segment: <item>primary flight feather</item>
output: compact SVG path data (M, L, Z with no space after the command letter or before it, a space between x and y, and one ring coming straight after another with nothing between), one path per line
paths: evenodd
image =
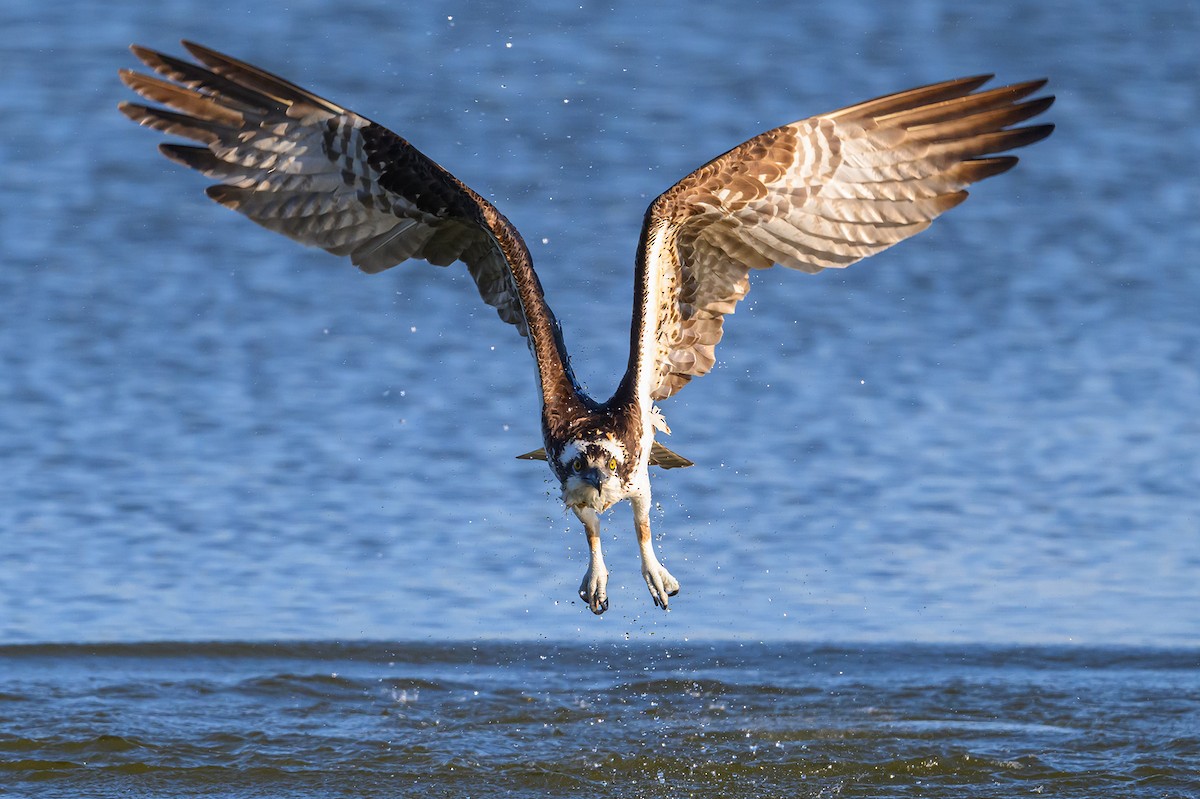
M637 252L630 354L626 371L611 399L597 403L575 380L557 320L547 304L522 236L491 204L392 131L255 66L190 42L183 42L198 64L134 45L132 52L160 78L122 69L121 80L153 105L121 103L121 111L139 123L200 145L160 144L163 154L216 180L207 195L277 233L348 258L364 272L377 273L411 258L442 266L464 262L485 302L525 337L537 367L544 448L520 457L546 459L561 485L562 498L584 524L591 557L578 594L597 615L608 609L607 577L599 535L599 514L626 498L633 508L643 576L656 605L665 609L680 587L654 553L650 529L650 464L668 468L692 465L654 439L666 426L655 404L713 367L725 319L749 290L751 270L779 265L806 272L845 267L924 230L934 218L966 199L966 186L1010 169L1018 158L1001 154L1049 136L1053 125L1019 125L1050 107L1054 97L1027 99L1046 83L1042 79L981 91L990 76L963 78L911 89L768 130L705 164L654 199L646 213Z

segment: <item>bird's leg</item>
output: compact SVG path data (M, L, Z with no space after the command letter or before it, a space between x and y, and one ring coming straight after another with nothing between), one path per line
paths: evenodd
M587 603L590 610L597 615L604 613L608 608L606 589L608 578L608 571L603 559L599 527L599 516L595 510L587 507L574 507L577 517L584 523L590 554L589 567L583 578L578 591L580 598Z
M640 550L642 573L656 606L668 610L668 598L679 593L679 583L658 560L654 552L649 519L649 501L640 497L635 497L630 500L633 507L637 537Z

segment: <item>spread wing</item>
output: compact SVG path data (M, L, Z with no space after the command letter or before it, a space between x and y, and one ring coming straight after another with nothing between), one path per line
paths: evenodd
M748 292L750 271L778 264L809 273L848 266L924 230L934 218L966 199L966 186L1010 169L1018 158L993 155L1044 139L1053 129L1052 125L1013 127L1047 109L1054 97L1022 101L1046 82L1033 81L977 92L990 75L943 82L887 96L769 130L700 167L654 201L647 212L638 253L632 349L627 381L656 400L672 395L690 380L711 370L724 318Z
M385 128L268 72L194 43L183 42L199 65L134 45L131 51L162 78L121 70L121 79L139 95L166 108L123 102L119 108L137 123L198 142L203 146L159 145L165 155L218 181L206 189L209 196L271 230L349 259L363 271L374 274L412 258L443 266L462 260L474 279L482 299L526 337L538 368L544 402L572 398L576 392L557 321L547 305L527 248L516 229L492 205L398 135Z

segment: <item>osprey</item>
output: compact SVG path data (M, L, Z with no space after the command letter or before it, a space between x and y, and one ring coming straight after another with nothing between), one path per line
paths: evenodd
M632 505L644 579L655 604L665 610L680 585L656 557L651 538L649 465L671 468L692 465L654 440L657 432L670 432L655 405L712 368L725 317L748 292L750 272L777 264L808 273L845 267L922 231L936 217L966 199L965 186L1013 168L1018 158L1000 153L1044 139L1053 125L1016 126L1047 109L1054 97L1025 100L1045 84L1041 79L980 91L991 75L956 79L899 92L768 130L710 161L655 198L646 212L636 256L629 366L611 398L600 403L583 392L572 372L564 341L520 234L496 208L400 136L349 110L252 65L193 43L183 42L198 64L134 45L131 51L162 78L121 70L121 79L136 93L163 108L123 102L119 109L142 125L192 140L202 146L160 144L162 154L217 181L206 189L209 197L292 239L350 258L363 272L376 273L413 258L441 266L463 261L487 304L525 337L537 368L544 448L520 457L547 460L567 505L584 525L591 558L578 593L595 615L607 610L607 571L601 550L599 515L623 499Z

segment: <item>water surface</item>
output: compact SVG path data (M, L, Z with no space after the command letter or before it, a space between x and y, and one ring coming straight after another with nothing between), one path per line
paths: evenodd
M540 644L295 644L48 646L0 647L0 770L7 795L40 797L191 796L218 797L537 797L581 794L609 797L818 797L826 796L952 797L1179 797L1195 795L1200 747L1200 652L1127 649L883 646L840 647L785 644L654 645L621 643L563 646Z
M1115 8L1086 2L645 4L300 2L286 4L8 2L0 5L0 794L15 796L659 796L1182 797L1196 794L1200 756L1200 235L1199 10L1195 3L1160 0ZM626 507L605 519L612 610L597 620L573 597L587 558L582 534L558 504L545 467L512 459L539 444L533 370L519 338L482 305L461 269L409 264L374 278L261 230L203 198L204 181L156 156L157 137L116 114L129 42L172 50L182 36L246 57L393 127L496 203L525 235L582 377L599 398L610 392L625 361L634 247L645 204L696 165L771 126L919 83L990 71L1009 81L1049 76L1056 133L919 238L844 272L762 274L728 326L715 371L664 405L675 448L699 465L655 477L659 549L684 589L664 615L645 596Z

